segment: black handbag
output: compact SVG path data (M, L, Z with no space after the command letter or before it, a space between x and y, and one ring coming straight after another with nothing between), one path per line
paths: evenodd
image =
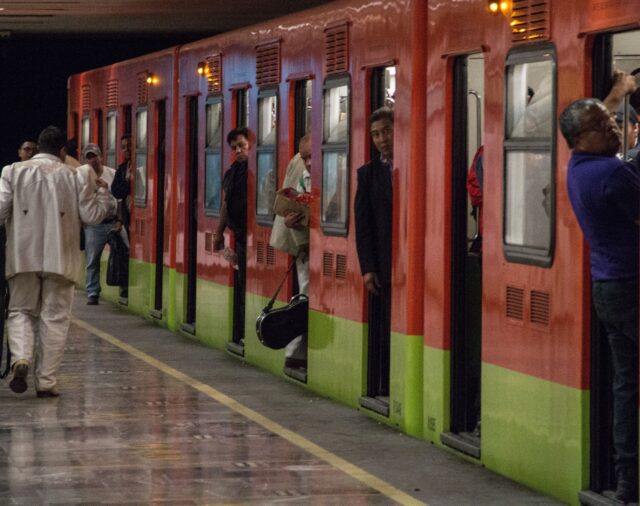
M256 333L261 343L267 347L273 349L281 349L285 347L294 339L298 336L307 332L308 324L308 297L303 294L299 294L292 297L288 305L274 309L273 308L274 303L279 292L296 262L295 258L272 298L259 315L256 321Z
M108 286L125 286L128 282L128 268L129 250L120 234L120 231L110 230L107 235L107 239L110 249L107 267L106 280Z

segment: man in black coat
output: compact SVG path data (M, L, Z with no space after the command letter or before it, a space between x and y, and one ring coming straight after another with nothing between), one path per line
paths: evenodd
M129 232L131 208L132 199L130 195L131 183L131 163L132 139L130 134L124 134L121 139L121 147L124 159L123 163L118 166L114 179L111 186L111 191L114 197L118 199L117 216L117 220L121 226L124 226L127 238L129 240ZM120 296L124 298L128 298L128 279L120 288Z
M392 226L392 203L393 129L394 125L393 110L383 107L373 112L369 120L370 130L373 142L380 154L358 169L358 184L355 199L356 246L365 286L369 294L369 339L378 343L382 346L370 355L370 367L380 371L379 385L369 385L369 395L388 395L391 297L391 248Z

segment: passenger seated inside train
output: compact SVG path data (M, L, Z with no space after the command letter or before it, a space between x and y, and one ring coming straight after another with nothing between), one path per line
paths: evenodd
M638 282L639 231L640 215L637 198L640 193L640 176L635 166L617 157L622 143L622 134L615 120L615 114L625 97L636 89L634 77L616 70L612 89L604 102L591 98L576 100L563 110L559 119L562 133L572 151L567 178L567 188L573 209L582 230L590 246L593 303L599 319L605 327L611 352L611 366L613 373L613 441L616 482L615 499L624 502L638 501Z

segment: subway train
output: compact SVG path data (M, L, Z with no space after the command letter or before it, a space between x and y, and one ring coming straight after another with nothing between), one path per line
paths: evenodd
M572 504L606 504L604 493L613 485L609 351L591 304L588 249L565 192L569 151L557 128L557 113L576 98L607 95L614 67L630 72L640 67L640 15L635 3L622 0L515 0L511 2L414 0L342 0L286 17L71 76L68 82L68 134L83 146L92 141L102 145L106 164L115 168L122 160L118 140L127 132L134 138L128 299L119 299L117 287L104 290L103 296L146 318L359 410L422 441L439 445L535 489ZM256 336L255 321L287 270L291 257L270 247L273 193L305 132L312 136L312 182L307 369L283 369L284 353L264 347ZM369 330L366 293L356 251L353 203L357 185L356 170L375 154L367 127L370 113L384 104L394 108L391 335L387 339ZM220 214L222 176L233 160L224 136L237 126L248 126L257 136L249 161L247 220L247 273L244 315L234 305L233 268L212 245ZM479 148L483 148L482 247L477 249L479 221L472 216L466 185L468 171ZM296 291L291 279L278 298L284 304ZM233 237L228 231L224 243L233 247ZM234 331L234 322L245 321L242 329Z

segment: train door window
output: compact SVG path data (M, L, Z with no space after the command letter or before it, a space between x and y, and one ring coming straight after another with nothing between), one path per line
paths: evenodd
M205 214L217 216L219 214L221 203L221 181L222 159L221 149L222 143L222 112L223 104L221 95L207 98L206 109L205 158L205 194L204 198L205 208Z
M273 206L277 184L277 132L278 104L277 89L260 90L258 101L258 126L257 149L257 180L256 211L258 223L272 225Z
M146 108L138 108L136 115L136 132L135 155L135 168L134 199L136 207L145 207L147 199L147 172L148 112Z
M83 148L91 142L90 137L91 132L90 127L90 118L88 114L84 114L82 118L81 131L81 147Z
M324 88L323 142L322 149L322 181L321 204L321 222L324 233L328 235L346 235L348 220L349 184L348 162L349 146L350 85L348 77L326 81Z
M535 48L517 49L510 52L506 64L506 125L504 145L504 192L503 235L505 257L510 261L550 267L552 262L555 203L554 161L555 147L556 74L555 51L553 46L546 44Z
M241 89L236 91L236 128L249 127L249 112L248 89Z
M96 142L101 149L104 149L104 136L103 117L103 113L101 109L97 109L95 115L95 123L97 126L97 137Z
M117 113L114 111L110 111L107 116L107 127L106 150L106 165L112 168L116 168L117 144Z

